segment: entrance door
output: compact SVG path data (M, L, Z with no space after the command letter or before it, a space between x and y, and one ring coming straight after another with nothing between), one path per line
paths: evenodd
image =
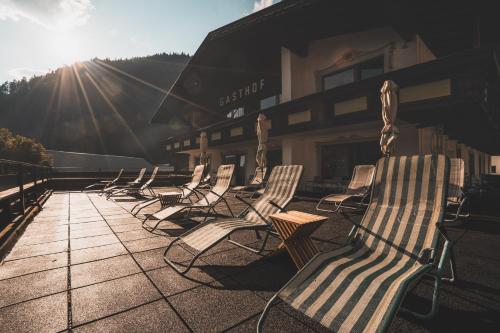
M233 184L245 185L245 181L246 159L246 155L242 154L229 154L224 156L224 164L233 164L235 165L235 169L233 179Z

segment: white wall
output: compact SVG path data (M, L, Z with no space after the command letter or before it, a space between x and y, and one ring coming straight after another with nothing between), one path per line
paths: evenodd
M385 72L396 70L434 59L434 56L419 36L414 36L413 40L407 41L403 40L400 35L391 28L383 28L338 36L311 42L308 47L308 53L306 57L301 57L282 47L282 101L284 102L305 96L321 90L320 77L325 74L336 71L379 56L384 56Z
M52 155L54 159L54 166L56 170L62 172L85 171L115 171L123 168L127 171L136 171L144 167L151 169L152 165L142 158L111 155L91 154L83 153L59 151L48 150L48 153ZM171 167L167 165L160 166L160 170L165 171L171 171Z

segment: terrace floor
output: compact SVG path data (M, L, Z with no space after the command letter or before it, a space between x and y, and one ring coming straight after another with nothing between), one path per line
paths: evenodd
M187 277L180 276L165 264L162 258L163 249L177 235L196 224L167 222L161 225L163 235L155 235L142 229L140 221L128 212L135 202L126 197L108 201L94 193L60 192L52 195L44 206L44 210L30 224L0 266L0 331L5 332L189 332L254 332L259 316L267 301L296 271L286 252L274 252L279 240L271 241L265 256L256 255L224 242L204 255ZM398 314L391 328L391 332L467 332L471 330L482 332L498 332L500 327L500 223L473 220L449 229L450 237L458 240L456 247L459 280L453 284L444 283L439 299L439 313L434 319L427 321L418 320L402 313ZM271 311L266 323L266 332L325 332L324 328L282 304L278 304ZM346 220L336 217L330 219L314 233L321 250L333 249L342 245L350 226ZM407 295L404 306L421 309L430 304L431 282L425 280ZM290 208L314 213L314 202L297 201L290 204ZM255 243L255 234L241 232L236 239L246 243ZM173 250L174 257L179 261L187 260L186 252L180 245ZM242 210L242 205L230 198L231 206L235 211ZM147 212L155 210L158 206L152 206Z

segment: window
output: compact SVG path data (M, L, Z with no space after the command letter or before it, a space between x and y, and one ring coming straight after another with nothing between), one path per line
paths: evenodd
M380 75L384 73L384 58L385 57L382 56L357 64L349 68L325 75L322 79L323 90L327 90L357 81L366 79L375 76Z
M321 154L321 177L324 179L329 179L343 183L347 183L351 178L354 166L362 164L375 164L380 157L380 148L377 141L369 141L367 142L362 142L342 144L335 144L323 145L320 150Z
M266 109L268 108L276 105L279 104L279 95L274 95L260 100L260 110Z

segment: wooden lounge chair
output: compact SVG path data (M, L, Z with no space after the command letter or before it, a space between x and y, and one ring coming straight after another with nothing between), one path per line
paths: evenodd
M206 220L211 211L212 212L216 213L215 207L220 203L224 202L230 213L233 215L232 211L225 198L223 197L228 190L234 173L234 164L227 165L223 165L219 166L216 179L216 182L213 188L209 190L207 194L202 198L195 202L187 205L181 204L164 208L153 214L149 215L143 220L142 225L146 230L152 231L156 229L160 222L177 214L186 211L188 216L193 209L198 210L205 210L206 214L204 220ZM157 222L154 227L147 226L147 223L151 218L155 218Z
M139 182L133 182L128 184L128 186L111 191L107 192L107 199L113 196L122 195L137 195L146 196L145 192L147 189L150 195L155 196L155 194L152 189L151 185L154 181L159 168L160 167L154 167L149 180L143 183Z
M426 315L405 310L420 318L427 318L435 314L437 307L438 292L450 244L446 239L440 258L437 249L439 235L445 237L441 229L444 215L448 182L449 160L443 155L428 155L424 156L394 157L378 160L371 200L361 222L355 224L350 234L348 245L335 250L315 255L268 303L259 320L257 331L262 332L263 323L272 304L279 298L287 304L335 332L386 332L410 287L426 274L434 278L434 290L431 309Z
M126 185L116 185L110 186L103 190L100 194L101 195L110 193L118 189L127 187L132 185L139 184L142 180L146 171L146 168L142 168L139 173L138 177L133 181L132 182L128 182Z
M206 165L201 164L196 166L193 172L192 178L190 182L180 186L175 187L182 193L181 198L181 202L186 199L190 200L192 203L191 196L194 194L199 200L199 197L196 191L201 181L202 176ZM131 211L135 217L143 208L144 208L153 204L159 201L159 197L155 197L155 198L141 202L134 206Z
M112 186L116 185L120 179L124 171L123 167L119 172L117 176L117 177L112 180L106 180L100 181L96 183L90 185L81 190L84 191L89 190L95 187L100 187L100 190L101 192Z
M366 204L365 202L370 192L369 193L373 180L373 176L375 167L372 165L359 165L355 166L351 180L345 193L341 194L332 194L322 198L318 203L315 210L333 213L345 208L352 209L358 208Z
M289 166L278 166L273 168L263 195L251 204L239 197L238 198L247 205L246 209L236 217L230 218L219 218L205 222L178 237L171 242L165 251L164 256L164 261L180 274L186 273L192 266L195 261L200 255L227 238L234 232L242 230L255 230L256 234L260 230L267 231L261 247L257 249L229 240L232 243L245 249L258 253L262 252L266 244L268 237L272 231L272 223L269 218L269 216L284 209L292 199L300 180L304 166L298 165L291 165ZM188 247L197 252L187 266L181 269L177 264L168 259L168 252L174 243L181 241Z
M250 181L248 185L234 186L236 187L231 188L230 192L235 192L239 195L246 194L253 196L254 192L258 190L263 188L265 183L264 182L267 171L267 167L261 168L262 167L257 167L255 171L255 173L252 180Z

